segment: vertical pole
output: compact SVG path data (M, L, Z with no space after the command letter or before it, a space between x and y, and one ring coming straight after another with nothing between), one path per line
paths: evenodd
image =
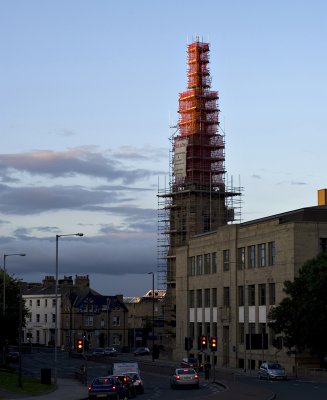
M55 278L55 328L54 349L54 380L55 386L57 383L57 355L58 335L58 247L59 235L56 235L56 257Z
M19 343L18 341L19 349L19 359L18 378L18 387L21 388L22 388L22 307L22 282L20 282L19 302Z
M6 254L4 254L3 259L3 317L5 316L5 312L6 294Z
M154 361L154 273L152 273L152 361Z

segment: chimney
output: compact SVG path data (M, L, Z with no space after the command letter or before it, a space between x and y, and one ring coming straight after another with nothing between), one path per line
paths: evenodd
M318 206L326 206L327 204L327 189L319 189L318 192Z

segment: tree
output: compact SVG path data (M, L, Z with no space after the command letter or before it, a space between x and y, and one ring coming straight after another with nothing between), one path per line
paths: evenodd
M323 252L315 258L306 262L299 271L299 275L292 281L284 281L284 291L287 296L283 299L279 305L272 309L269 315L270 323L269 325L273 327L276 333L283 333L283 343L290 352L308 350L313 354L319 357L321 364L327 352L327 252Z
M2 353L8 344L18 344L19 324L20 320L19 316L20 310L20 306L21 282L6 273L5 280L5 314L3 311L3 294L4 272L2 269L0 272L0 324L1 327L0 332L0 348ZM27 312L23 302L21 309L22 313L22 326L25 326L25 319Z

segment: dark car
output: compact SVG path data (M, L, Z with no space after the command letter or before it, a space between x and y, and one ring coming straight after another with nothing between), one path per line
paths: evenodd
M124 399L127 397L128 399L136 397L136 391L133 380L132 379L129 375L123 374L120 374L112 376L120 383L119 396L120 399Z
M91 400L100 398L109 399L120 400L120 383L113 377L99 377L94 379L88 389L88 399Z
M140 348L136 348L134 352L134 355L137 356L149 355L150 353L150 349L147 347L138 347Z
M197 370L198 371L202 369L202 366L198 359L191 357L187 357L182 359L180 366L184 368L193 368Z
M10 351L6 356L7 362L19 362L19 358L20 356L19 352L14 351Z

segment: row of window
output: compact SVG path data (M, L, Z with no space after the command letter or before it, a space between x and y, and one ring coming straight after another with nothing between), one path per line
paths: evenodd
M34 299L34 301L37 307L40 307L41 305L41 299ZM48 307L50 300L46 299L42 299L44 300L44 307ZM51 299L51 303L52 307L55 307L56 303L56 299ZM28 300L29 307L32 307L33 305L33 300L31 299Z
M273 241L266 243L262 243L255 245L250 245L246 247L241 247L237 249L237 268L241 270L246 268L250 269L258 267L273 266L276 264L276 251L275 242ZM211 274L217 273L217 253L207 253L202 255L192 256L188 258L188 275L191 276ZM231 255L230 249L224 249L221 253L222 266L223 271L230 271Z
M43 317L43 321L41 321L41 315L39 314L35 314L35 321L33 321L33 318L32 313L28 313L28 314L27 318L29 322L34 322L39 323L43 322L46 323L51 320L52 323L55 323L56 317L56 315L51 313L50 318L48 318L48 314L44 314Z
M35 313L35 321L33 321L33 318L32 313L29 313L27 319L28 317L28 321L32 323L32 322L41 323L41 322L48 323L50 320L48 317L48 314L44 314L43 317L43 321L41 321L41 315L37 313L36 315ZM93 316L88 316L84 317L84 325L89 327L94 325L93 324L94 320L93 321ZM115 315L112 319L112 325L115 326L120 326L120 317ZM51 323L55 323L56 318L56 314L51 314L50 319L51 317ZM106 323L104 319L102 319L101 322L101 327L105 327L105 323Z
M264 284L266 283L256 285L238 286L237 301L238 306L245 306L245 290L247 290L247 305L251 306L256 305L274 305L276 301L275 283ZM199 308L203 307L207 308L212 307L217 307L218 303L217 288L206 288L204 289L188 290L188 303L190 308ZM229 307L231 303L231 298L230 287L223 287L221 304L226 307Z

